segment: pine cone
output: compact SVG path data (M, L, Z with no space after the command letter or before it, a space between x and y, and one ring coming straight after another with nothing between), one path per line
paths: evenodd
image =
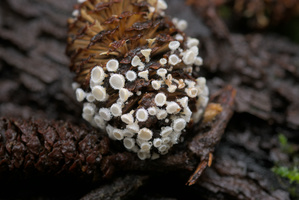
M71 59L70 69L76 73L74 87L76 94L77 100L84 103L82 117L94 126L107 131L110 138L114 140L121 140L126 149L137 153L140 159L158 158L160 154L166 154L172 146L182 140L187 128L200 121L205 108L208 102L208 91L205 78L194 76L193 67L202 65L202 59L198 55L198 48L199 40L187 37L183 31L187 24L184 20L171 19L165 16L164 11L168 5L162 0L149 0L145 1L135 0L86 0L77 5L73 13L73 18L69 19L69 26L67 54Z

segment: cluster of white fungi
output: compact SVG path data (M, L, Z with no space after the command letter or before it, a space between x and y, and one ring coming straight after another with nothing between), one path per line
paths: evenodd
M125 73L119 71L122 65L116 58L111 59L103 66L94 66L90 73L90 88L83 90L78 83L73 85L76 92L76 97L79 102L84 102L82 117L94 126L106 131L111 139L121 141L126 149L136 153L141 160L148 159L157 159L161 155L166 154L173 145L183 140L181 135L192 118L194 123L198 122L201 118L208 101L209 92L206 84L206 80L203 76L196 79L175 79L172 75L172 71L179 63L184 64L184 72L191 76L194 66L199 67L202 63L202 58L198 56L198 49L199 41L194 38L189 38L184 41L182 36L179 34L174 37L176 40L169 42L168 46L170 54L168 58L162 57L156 61L161 65L155 72L156 78L150 77L149 69L145 67L146 63L150 62L152 49L144 49L139 52L145 57L144 61L137 55L132 58L130 70ZM126 83L135 81L138 79L143 79L149 83L155 93L154 101L155 105L150 107L138 107L123 114L123 109L130 99L142 95L142 90L134 93L125 87ZM140 122L145 122L151 117L155 117L159 120L163 120L170 125L159 128L159 134L154 134L153 130L139 125ZM108 81L110 87L118 94L118 100L109 107L98 107L100 102L109 102L109 95L103 83ZM184 30L187 25L186 21L174 19L173 22L179 30ZM163 10L167 8L167 4L162 0L158 0L157 8L151 8L152 12L158 9ZM178 91L185 94L174 100L168 100L167 96ZM192 112L188 104L190 99L196 99L196 112ZM123 124L119 127L112 126L110 122L116 119L121 119ZM167 93L161 92L161 88L166 88ZM188 48L181 48L182 45Z

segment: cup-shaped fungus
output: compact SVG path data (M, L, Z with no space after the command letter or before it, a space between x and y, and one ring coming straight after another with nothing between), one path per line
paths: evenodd
M196 77L193 68L202 64L202 58L198 56L198 39L187 37L183 31L187 24L184 20L172 19L166 16L164 12L168 5L162 0L84 0L79 0L73 18L69 19L69 27L67 53L71 59L70 69L76 72L75 83L76 97L78 101L84 103L82 116L94 126L104 130L112 140L120 140L127 150L137 153L140 159L150 158L155 159L162 155L166 154L173 145L179 142L188 125L197 123L201 118L208 101L208 90L204 77Z

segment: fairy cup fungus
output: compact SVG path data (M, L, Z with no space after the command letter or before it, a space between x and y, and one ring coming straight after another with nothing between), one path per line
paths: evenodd
M200 121L208 101L208 91L205 78L199 76L199 70L192 70L199 67L203 62L198 49L199 41L194 38L187 37L183 31L188 27L186 20L171 19L165 15L166 2L162 0L78 0L73 17L68 20L69 26L67 53L71 59L70 69L77 73L73 85L77 101L83 102L83 108L82 117L94 126L105 131L112 140L119 140L128 151L135 152L140 159L155 159L167 153L173 145L179 143L192 125Z

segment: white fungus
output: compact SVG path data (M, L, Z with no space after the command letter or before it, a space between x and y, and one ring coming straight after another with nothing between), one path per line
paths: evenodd
M162 143L164 144L168 144L171 140L171 138L169 137L166 137L162 138Z
M89 122L91 122L93 119L93 115L90 115L83 112L82 114L82 118Z
M105 78L105 74L103 68L99 66L96 66L92 69L91 74L91 81L93 81L95 83L101 83Z
M147 82L149 80L148 77L149 71L147 70L140 72L138 74L139 77L144 78Z
M80 84L76 82L73 82L71 85L73 90L75 90L80 87Z
M181 131L185 128L186 124L186 122L183 118L179 118L175 120L174 119L173 126L173 130L176 131Z
M200 66L203 64L203 59L200 57L196 57L195 61L194 62L195 65Z
M136 134L131 131L127 129L125 129L123 130L124 136L125 137L131 138Z
M117 71L119 67L119 63L118 60L114 59L112 59L108 61L106 65L107 70L110 72L116 72Z
M168 92L173 93L176 91L177 87L176 85L170 85L168 88Z
M138 133L140 129L138 124L137 123L133 123L133 124L128 125L125 127L129 130L134 133Z
M94 118L95 123L96 123L99 128L104 129L106 127L106 123L105 122L99 115L95 115Z
M161 68L157 70L157 74L161 77L162 77L163 81L165 78L166 73L167 75L167 70L163 68Z
M135 139L131 138L125 138L123 141L123 143L125 147L125 148L130 149L132 149L135 145Z
M131 62L131 65L135 67L140 66L144 66L144 65L141 61L141 60L138 56L134 56Z
M119 129L117 129L115 128L112 133L115 139L120 140L122 140L124 137L123 131Z
M168 7L166 2L163 0L158 0L157 3L157 7L158 11L159 9L164 10L168 8L166 7Z
M113 136L113 130L116 128L112 127L109 123L106 127L106 131L110 139L111 138L113 140L117 139Z
M161 87L161 81L155 80L154 79L151 83L152 86L155 90L159 90Z
M125 114L121 116L121 120L125 123L129 125L134 123L134 119L132 114L128 113L129 114Z
M180 42L176 41L171 41L168 46L170 50L174 51L180 47Z
M159 109L156 116L158 120L162 120L166 118L168 114L166 110L162 109Z
M162 145L162 139L158 138L155 138L153 141L153 143L154 147L158 148L159 147Z
M139 151L137 154L139 159L141 160L145 160L145 159L149 158L150 154L146 152Z
M84 103L83 108L83 113L84 113L88 115L94 115L96 107L95 104L91 103Z
M73 18L74 17L78 17L80 13L79 10L75 9L72 13Z
M156 115L157 113L157 111L155 107L151 107L147 109L148 113L151 115Z
M190 48L190 51L194 52L195 56L197 56L199 52L199 50L197 46L194 46Z
M136 113L136 119L141 122L143 122L147 120L148 118L148 113L146 109L142 108L140 109L138 109Z
M110 77L109 82L110 84L113 89L118 90L124 87L125 83L125 81L124 77L120 74L114 74Z
M167 59L163 58L162 57L159 61L162 66L166 64L167 64Z
M152 138L153 134L151 130L147 128L143 128L139 130L137 137L139 139L148 141L149 140Z
M128 72L127 70L126 76L127 80L131 82L136 80L137 76L136 72L135 72L131 70L129 70Z
M181 109L181 108L177 103L172 101L172 102L167 103L166 111L170 114L177 114Z
M187 51L186 51L183 57L183 60L186 65L190 65L193 64L196 58L196 55L193 51L189 50Z
M122 102L123 101L124 102L128 100L129 97L133 95L133 93L128 90L124 88L121 88L119 91L119 96Z
M96 101L95 100L95 98L93 94L89 93L86 95L86 100L91 103L92 102Z
M156 105L162 107L166 102L166 95L163 93L159 93L155 96L155 100L154 100Z
M93 86L92 93L93 95L97 101L105 101L107 98L106 89L104 87L100 86L95 86L94 88Z
M162 145L158 148L158 149L160 153L163 152L167 151L169 147L168 145L164 144Z
M110 109L111 112L113 116L117 117L122 115L122 109L120 105L116 103L112 105Z
M175 34L175 39L178 40L184 40L184 38L181 34L177 34L176 36Z
M179 20L177 23L177 28L182 31L183 31L187 28L188 24L186 20Z
M152 160L155 160L159 158L160 156L160 155L154 152L151 157Z
M194 87L192 88L186 88L185 91L188 96L192 98L195 98L196 97L198 93L198 89Z
M175 54L171 55L170 55L168 59L169 64L174 65L175 65L181 62L181 59Z
M85 98L86 97L86 93L82 90L84 89L78 88L76 90L76 98L78 102L82 102Z
M166 137L170 135L172 133L173 129L171 127L167 126L168 127L162 127L160 135L162 136L160 137Z
M152 143L146 142L145 142L140 145L141 151L148 152L150 151L152 145L150 144Z
M143 49L142 51L141 49L141 53L145 58L147 63L148 62L150 61L150 56L152 49Z
M110 109L106 108L100 108L99 111L99 115L106 121L110 121L112 119L112 115L110 111Z
M199 40L195 38L188 38L187 41L187 47L190 48L194 46L198 46L199 44Z
M187 107L188 105L188 99L189 101L188 97L182 97L182 98L177 100L177 102L179 102L183 108Z

